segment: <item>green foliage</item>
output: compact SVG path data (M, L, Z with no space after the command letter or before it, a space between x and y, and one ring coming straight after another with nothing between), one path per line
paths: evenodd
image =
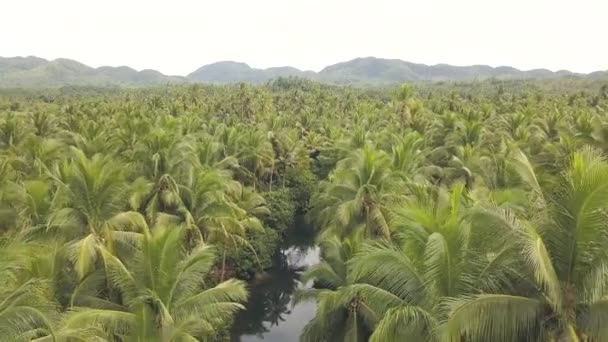
M409 85L393 89L340 88L307 81L284 79L262 85L208 86L204 85L125 90L78 88L42 91L9 91L0 96L0 336L9 341L192 341L226 337L234 316L246 299L245 283L231 277L256 278L253 273L271 268L276 250L305 229L303 212L313 225L321 248L322 262L305 271L302 278L315 286L298 292L298 300L315 300L318 312L302 333L304 341L604 341L607 335L608 161L607 99L599 83L578 80L547 82L500 81ZM266 298L278 308L263 313L278 321L292 294L284 291L279 298ZM295 270L284 287L295 288Z
M287 185L295 203L296 209L298 213L302 213L307 212L310 199L317 186L319 181L315 175L308 169L293 168L288 170L286 175L287 179Z
M244 279L251 279L256 272L261 272L270 268L273 264L273 258L279 245L280 239L280 233L274 229L266 227L261 231L252 231L247 235L247 239L252 248L241 248L228 251L227 262L237 277Z
M269 206L270 214L264 219L264 223L269 227L281 234L291 227L293 226L296 212L296 204L293 199L293 194L287 189L280 189L264 193L264 196Z

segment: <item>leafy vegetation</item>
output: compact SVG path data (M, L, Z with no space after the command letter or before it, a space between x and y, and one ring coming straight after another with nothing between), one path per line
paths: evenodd
M295 300L317 302L316 316L303 330L302 341L606 341L608 245L608 119L608 86L593 81L498 82L405 85L394 89L359 89L328 86L301 79L281 79L262 85L205 86L197 85L128 90L77 88L41 91L6 91L0 95L0 335L7 341L227 341L235 317L248 301L277 303L277 307L258 314L278 322L292 293L273 300L254 290L249 297L246 281L268 270L279 247L305 216L316 228L323 262L306 270L301 279L315 286L297 291ZM297 277L292 273L284 287L292 289ZM264 332L264 325L236 329Z

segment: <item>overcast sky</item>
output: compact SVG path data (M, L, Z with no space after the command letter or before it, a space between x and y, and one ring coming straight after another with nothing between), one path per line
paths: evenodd
M523 69L546 68L553 70L564 69L583 72L608 69L608 0L375 0L371 1L343 0L162 0L0 0L0 57L33 55L49 59L62 57L74 59L94 67L127 65L139 69L152 68L168 74L184 75L205 64L222 60L243 61L254 67L290 66L318 71L327 65L364 56L395 58L426 64L446 63L456 65L487 64L493 66L508 65Z

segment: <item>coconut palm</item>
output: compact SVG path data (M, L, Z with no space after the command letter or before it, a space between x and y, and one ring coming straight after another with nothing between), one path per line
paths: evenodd
M176 174L181 157L179 141L168 127L163 129L154 129L142 138L140 142L135 147L133 154L133 159L140 166L142 175L154 180L156 180L163 175L168 174Z
M209 340L221 334L228 325L234 313L243 308L240 303L246 300L247 293L243 282L231 279L212 287L206 285L205 276L209 274L215 260L215 250L208 245L200 244L188 252L183 244L186 229L177 227L162 227L156 227L150 232L144 232L140 250L130 259L123 261L102 247L103 260L108 274L114 285L118 288L127 311L105 310L90 311L73 318L72 325L76 321L82 322L106 320L105 326L121 328L115 332L126 336L126 340L141 341L182 341Z
M130 210L136 211L144 215L147 221L152 226L156 225L159 220L163 218L162 216L172 216L177 218L182 221L187 217L188 213L182 198L182 194L188 190L179 185L171 175L166 174L159 177L156 184L148 181L144 178L138 178L133 183L129 201Z
M384 152L367 147L353 152L351 156L339 162L335 170L329 178L328 182L323 183L324 191L313 201L317 203L313 212L320 217L321 223L330 233L337 233L344 236L354 233L360 233L370 237L379 237L387 238L390 234L385 215L385 206L392 195L397 191L396 187L398 183L395 178L392 170L390 157Z
M272 145L266 135L258 131L248 131L241 137L242 151L243 152L238 155L239 163L247 172L255 190L260 179L270 172L273 161L273 152Z
M52 233L66 243L66 248L70 259L74 264L78 276L81 280L94 269L99 258L98 248L103 245L112 251L115 243L130 243L138 238L138 233L146 223L141 215L135 212L124 212L127 200L126 186L121 168L108 157L97 154L91 158L87 158L82 151L72 148L73 158L57 168L54 178L59 188L55 198L56 209L49 219L46 231L47 235Z
M188 191L183 196L184 210L181 218L186 226L199 232L202 239L223 247L221 279L225 276L226 248L235 248L243 246L252 250L251 246L246 239L248 230L263 230L262 225L258 218L253 215L266 213L260 196L251 194L238 182L230 179L227 173L217 170L202 169L187 187ZM240 208L239 202L245 206Z
M532 214L516 217L508 211L491 212L487 214L493 225L503 227L505 235L512 236L519 251L519 257L524 267L523 276L528 283L536 285L526 291L518 293L491 292L454 299L449 305L450 311L449 329L454 339L458 340L462 336L481 341L496 339L513 340L518 336L528 336L528 340L587 341L600 341L608 338L608 332L603 323L607 316L604 302L607 294L605 289L607 257L605 251L608 242L606 210L608 191L608 163L596 151L586 149L573 155L570 166L555 189L541 184L526 157L521 153L517 161L522 178L527 181L535 199L531 206Z
M455 296L506 288L511 285L511 268L515 262L507 256L515 252L506 239L489 239L496 231L473 223L468 219L469 203L463 185L456 185L450 192L432 189L420 192L396 208L391 224L396 228L392 244L372 244L367 246L350 262L349 281L354 284L351 294L365 298L366 303L374 306L377 321L370 341L412 340L421 341L439 341L443 335L443 323L446 319L443 304L446 299Z
M186 144L181 148L186 150L185 154L187 160L192 168L209 168L228 171L239 169L238 159L234 156L225 154L226 152L223 145L211 136L205 136L191 143Z
M392 164L395 171L403 180L410 180L416 175L424 160L424 156L421 150L422 148L423 140L417 132L410 132L401 138L393 137L393 141L397 142L392 147Z
M300 278L303 283L312 283L314 288L306 289L299 289L294 298L294 304L308 300L314 300L317 304L316 316L306 325L302 332L300 340L304 342L343 341L365 341L369 336L373 328L375 312L371 312L365 297L352 297L353 285L348 278L347 262L356 254L361 242L357 240L342 239L335 236L324 240L320 244L323 254L323 262L310 267Z
M52 202L53 191L51 183L42 179L30 180L22 182L19 191L12 195L12 199L16 204L16 209L18 210L17 225L23 232L30 231L39 231L46 228L47 223L53 213Z
M0 228L12 228L18 220L18 208L16 208L15 198L19 197L21 193L21 189L17 181L19 174L11 164L13 160L9 158L2 158L0 161L0 218Z
M13 112L8 112L0 121L0 146L5 149L13 148L19 144L27 135L27 127L25 122L25 118Z
M18 167L20 171L26 174L41 177L45 176L66 154L66 146L60 140L51 138L45 138L32 135L25 139L21 147L21 153L16 159L18 162Z
M43 279L31 278L29 274L30 264L32 260L34 246L26 244L14 238L4 237L0 240L0 280L1 285L0 296L0 334L8 340L17 339L22 334L35 329L48 329L51 325L51 316L56 307L49 295L50 288L48 283Z

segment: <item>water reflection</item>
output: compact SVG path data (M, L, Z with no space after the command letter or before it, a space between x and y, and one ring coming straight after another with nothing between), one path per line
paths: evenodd
M232 342L245 342L262 341L273 342L298 341L301 330L314 316L316 307L314 302L301 303L292 308L291 300L297 288L308 286L299 282L299 274L305 267L319 262L319 252L318 247L312 245L314 239L310 236L306 237L302 236L303 229L297 234L287 235L291 238L281 250L276 253L273 267L264 274L260 275L250 283L250 297L245 310L237 315L232 331Z

